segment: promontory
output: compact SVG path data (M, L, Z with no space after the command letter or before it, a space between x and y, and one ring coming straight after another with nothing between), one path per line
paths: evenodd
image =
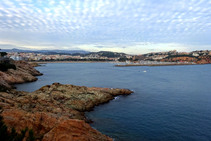
M78 86L67 84L54 83L51 85L47 85L33 92L18 91L14 89L6 90L4 92L0 92L0 105L2 108L0 112L0 116L2 116L3 121L1 127L3 130L6 126L7 134L11 134L14 136L23 138L23 140L52 141L73 141L77 140L94 141L110 141L113 139L109 137L92 128L89 124L90 120L85 117L85 111L90 111L96 106L100 104L108 102L114 98L119 95L128 95L134 92L127 89L122 89L116 88L116 89ZM21 83L26 82L30 80L36 81L36 79L28 79L29 74L31 74L30 77L33 75L38 75L42 74L34 70L32 66L25 62L20 61L15 63L16 67L16 71L11 69L6 72L0 72L1 74L1 81L5 82L6 86L12 87L9 84L20 82ZM6 75L9 78L2 80ZM17 136L23 134L24 132L24 136ZM26 75L21 75L24 73ZM4 136L5 138L8 136Z

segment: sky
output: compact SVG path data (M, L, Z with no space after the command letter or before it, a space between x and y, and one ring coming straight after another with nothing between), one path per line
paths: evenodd
M175 50L188 52L195 50L211 50L211 0L0 0L0 48L8 49L13 48L39 50L44 49L75 50L98 51L107 51L124 52L130 54L141 54L149 52L153 52Z

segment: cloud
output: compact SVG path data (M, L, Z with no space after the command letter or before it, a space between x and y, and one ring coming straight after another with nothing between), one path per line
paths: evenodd
M78 0L71 1L65 0L61 1L49 0L44 1L40 0L2 0L0 3L0 37L2 41L27 45L34 46L47 43L51 43L53 47L63 46L64 43L69 45L64 47L71 47L79 45L86 45L94 50L101 49L109 49L113 47L119 46L119 49L124 49L128 48L132 50L131 44L139 42L142 48L149 49L149 45L156 42L155 47L159 44L166 44L175 43L190 46L195 46L202 45L211 46L211 40L209 39L211 32L211 25L210 18L211 4L209 0L197 0L183 1L173 0L169 1L163 0L114 0L86 0L82 1ZM93 47L89 45L98 45ZM160 47L160 51L164 48Z
M104 48L106 46L96 46L94 47L100 48Z
M147 49L150 51L154 51L156 49Z
M7 44L0 44L0 49L11 49L15 48L24 49L26 50L27 48L13 45Z

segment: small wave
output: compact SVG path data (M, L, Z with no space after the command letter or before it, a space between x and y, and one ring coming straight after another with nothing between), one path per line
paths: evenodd
M135 93L135 90L131 90L131 91Z
M115 99L113 100L117 100L121 97L118 96L113 98Z
M97 128L93 126L90 126L94 129L97 130Z

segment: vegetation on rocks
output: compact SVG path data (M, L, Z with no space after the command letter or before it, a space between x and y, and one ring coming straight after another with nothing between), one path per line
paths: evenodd
M6 63L0 63L0 71L4 72L8 70L8 69L12 69L16 70L16 66L14 64Z
M21 83L28 82L36 81L37 79L37 78L33 76L37 76L42 75L40 72L35 69L34 68L33 66L29 64L25 61L18 61L10 60L6 60L2 66L0 65L0 85L0 90L4 88L8 88L10 89L12 88L11 84ZM5 66L6 64L6 68Z
M6 56L8 54L5 52L0 52L0 56Z
M131 62L132 58L129 59L125 57L122 57L117 60L120 62L126 62L124 61L130 60ZM136 61L135 59L134 61Z
M91 121L84 116L84 112L92 110L96 106L100 104L108 102L116 96L121 95L128 95L132 93L132 91L125 89L117 89L101 88L93 87L91 88L83 86L64 85L57 83L53 83L52 85L48 85L44 86L38 90L33 92L27 92L21 91L11 90L7 92L0 92L0 106L2 106L4 110L1 114L5 119L4 121L9 128L15 127L15 129L19 132L27 127L33 130L36 140L49 141L47 140L55 141L59 141L60 139L67 140L85 140L99 141L97 140L111 141L112 139L102 134L98 131L94 129L87 123ZM32 133L31 130L29 133L29 138Z
M6 91L10 89L4 86L0 85L0 92L6 92Z
M188 57L197 58L191 55L188 55L184 54L182 55L170 55L167 57L165 58L169 58L180 57Z
M26 136L26 134L28 130L27 126L25 129L21 130L21 133L20 134L16 132L16 130L13 126L11 130L12 131L9 131L7 125L6 126L4 120L3 122L3 118L4 117L0 116L0 140L3 141L22 141ZM34 141L35 139L33 132L33 131L31 128L29 131L29 134L27 138L26 137L26 141ZM0 109L2 109L1 106Z

